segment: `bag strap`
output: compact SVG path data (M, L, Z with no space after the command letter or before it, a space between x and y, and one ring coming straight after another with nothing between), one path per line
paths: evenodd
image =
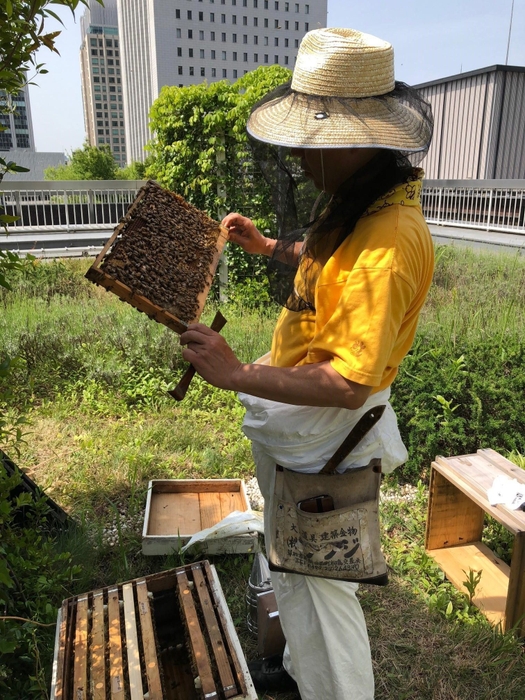
M353 427L350 432L336 451L328 461L319 473L322 474L334 474L337 467L346 457L361 441L370 430L380 419L384 412L386 405L380 405L369 409L358 421Z

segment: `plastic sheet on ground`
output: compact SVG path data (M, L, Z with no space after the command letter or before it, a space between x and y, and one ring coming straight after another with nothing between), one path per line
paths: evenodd
M192 546L200 542L220 539L254 533L264 534L263 515L252 512L247 512L233 511L222 520L213 526L195 533L187 543L181 548L181 552L184 552Z

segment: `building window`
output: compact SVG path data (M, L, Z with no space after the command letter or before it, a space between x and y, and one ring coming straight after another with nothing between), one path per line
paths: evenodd
M305 28L305 32L308 32L309 30L309 23L307 22L306 21L304 26Z
M278 64L279 63L279 59L278 55L274 55L274 64Z
M248 42L248 35L243 35L243 44L247 44Z
M264 54L264 63L267 64L269 63L269 58L268 54Z
M299 29L299 22L296 21L295 24L295 30L298 31Z
M258 19L259 18L255 17L253 19L253 26L256 27L258 26Z
M188 39L193 39L193 30L189 29L188 32Z
M90 45L96 47L97 45L97 39L95 38L91 38L90 41Z
M214 13L210 13L210 22L214 22L215 20L215 15Z
M216 32L212 31L210 33L210 39L211 41L215 41L215 33Z
M222 42L226 42L226 33L222 32L224 33L221 33L221 40Z
M237 34L233 33L235 34L232 34L232 43L237 43Z
M289 40L290 39L286 38L285 37L284 44L285 47L289 47Z
M256 34L253 38L254 42L253 40L254 45L258 45L258 37Z
M211 50L211 59L214 60L215 60L216 56L216 52L215 50Z
M178 28L176 30L176 36L177 38L181 38L181 30L182 29Z
M98 54L98 50L96 49L91 49L91 55L93 56L97 56Z
M178 74L181 75L183 74L183 66L178 66Z
M194 67L192 66L190 67L189 68L189 74L190 76L194 76Z
M226 16L225 14L221 14L221 23L224 24L226 23Z
M277 12L279 9L279 2L276 0L274 3L274 7Z
M258 63L258 54L256 53L254 53L254 63Z
M205 51L204 49L200 49L200 58L203 59L205 58Z
M279 39L280 38L276 37L274 39L274 46L279 46Z
M177 55L178 57L182 57L182 49L181 47L177 47Z
M274 20L274 28L276 29L280 29L279 20L275 19L277 20Z
M269 39L266 35L264 38L264 42L263 42L265 46L268 46L269 44Z
M201 77L205 77L205 68L203 67L200 68L200 73Z
M217 69L213 68L211 70L211 77L216 77L216 70Z
M256 10L258 7L258 0L253 0L253 6Z
M223 78L227 78L227 69L222 69L222 76Z
M236 6L236 0L232 0L232 6Z
M289 11L289 7L290 3L289 2L285 2L284 4L285 8L286 13L287 12Z
M236 25L237 23L237 17L236 15L232 15L232 24Z
M268 18L265 18L264 21L264 27L267 28L269 27L269 22Z
M248 24L248 18L247 16L243 16L243 26L247 26ZM254 26L256 26L256 18L254 18Z
M309 4L306 4L305 7L305 14L309 14L310 7Z
M181 17L180 9L176 9L175 13L176 15L176 19L180 19Z
M233 61L237 61L237 52L233 52L232 56L233 60Z
M203 30L199 30L199 38L200 40L204 40L204 32Z
M269 2L267 1L269 0L264 0L264 9L268 9Z
M299 41L300 40L296 39L294 41L294 47L297 48L299 47Z
M222 60L226 60L227 59L226 52L227 51L223 51L221 52Z
M199 21L204 21L204 13L201 11L199 11L198 16Z
M238 73L237 69L233 69L233 78L236 79L237 79L238 75Z
M298 13L299 11L299 3L296 3L295 6L295 12Z

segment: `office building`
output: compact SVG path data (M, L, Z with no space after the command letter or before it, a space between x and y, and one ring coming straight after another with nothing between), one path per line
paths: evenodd
M182 86L225 79L234 81L247 72L264 65L278 64L293 69L300 41L307 31L326 26L327 16L327 0L313 0L296 2L279 0L118 0L118 21L121 51L125 122L128 162L145 159L144 147L151 138L149 127L149 109L164 85Z
M0 133L0 151L23 150L35 151L34 137L31 116L28 87L26 86L15 95L10 95L0 90L0 125L5 128Z
M88 0L87 8L80 21L82 42L80 52L82 90L86 135L88 143L92 146L101 146L105 144L109 146L118 165L122 166L126 164L125 134L119 40L118 33L118 20L116 0L105 0L103 7L95 0Z

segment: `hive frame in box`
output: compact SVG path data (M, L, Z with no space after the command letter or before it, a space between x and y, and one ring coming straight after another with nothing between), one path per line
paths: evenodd
M112 700L144 700L244 700L258 700L215 568L207 560L91 592L65 600L58 614L50 700L105 700L110 693ZM165 612L177 608L176 619ZM154 608L168 605L160 611Z
M167 555L179 551L190 539L197 532L216 524L232 511L252 512L243 479L159 479L149 481L142 538L142 551L144 555ZM259 540L257 532L200 542L199 550L206 554L245 553L254 553L259 551ZM152 531L157 529L151 525L153 513L162 508L164 518L173 522L173 531L168 534L162 534ZM153 505L154 497L162 494L189 498L197 496L197 503L183 503L177 511L175 503L171 506L164 502L157 506ZM219 494L231 495L235 493L239 494L236 502L223 507L222 512L217 512L217 506L210 497ZM190 523L197 521L197 510L200 518L199 524L194 526ZM179 512L187 524L177 519ZM206 517L203 509L207 509Z
M177 333L182 334L186 329L188 324L165 309L155 304L144 296L136 293L129 287L102 270L100 266L105 256L121 233L123 228L127 225L132 214L146 193L148 185L158 185L148 182L141 190L121 221L85 275L87 279L107 289L123 300L146 314L154 320L168 327ZM205 287L197 297L198 311L195 317L189 322L197 322L202 312L221 255L228 238L228 230L221 225L216 245L216 250L210 268L210 275Z

